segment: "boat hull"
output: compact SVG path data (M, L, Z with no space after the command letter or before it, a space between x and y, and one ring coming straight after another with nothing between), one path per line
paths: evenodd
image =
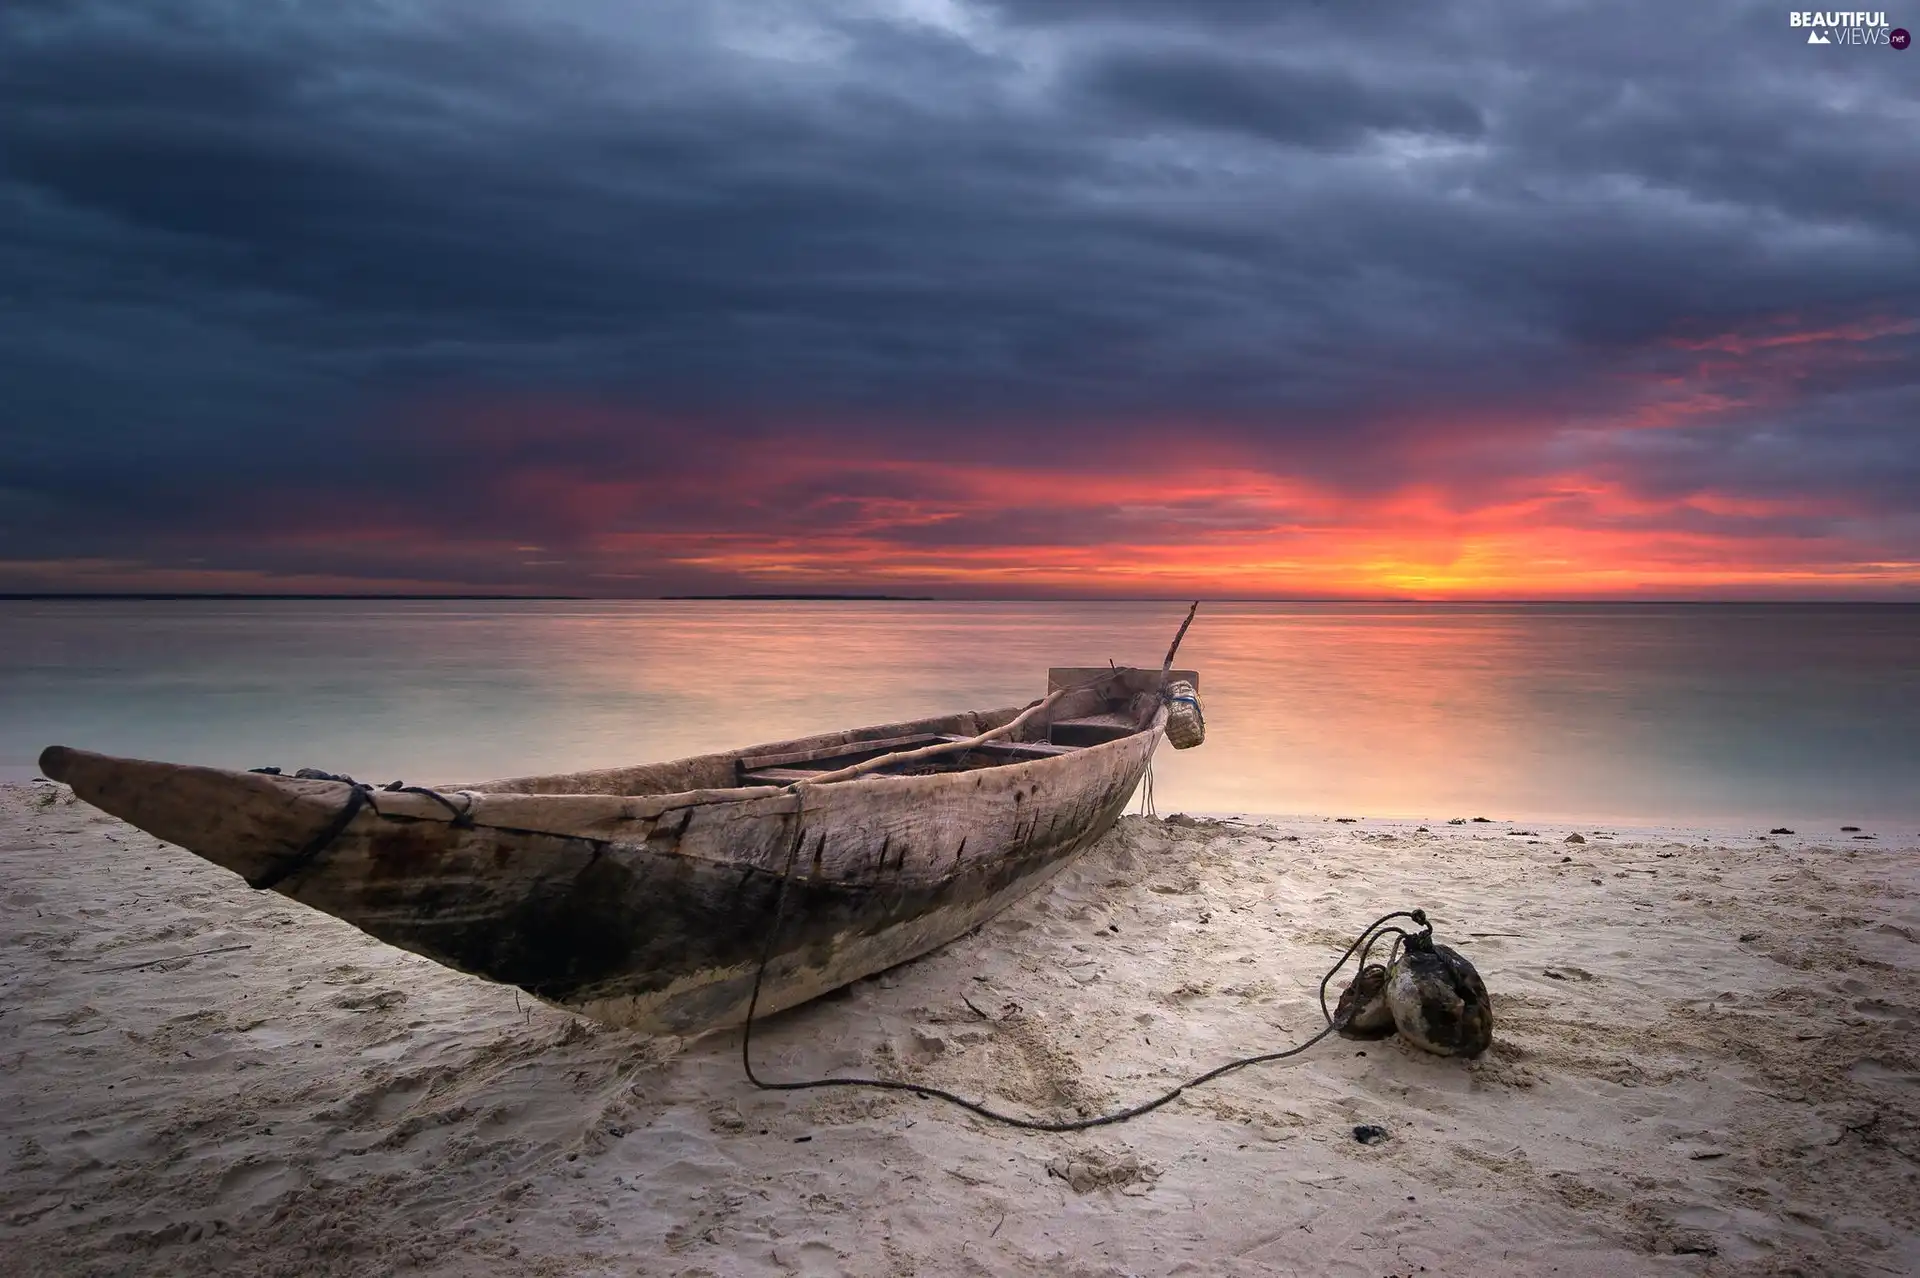
M775 1012L928 952L962 935L1053 877L1113 825L1145 773L1164 727L1165 711L1152 710L1143 729L1125 738L1030 762L919 776L879 776L792 790L740 788L668 795L468 793L446 797L380 791L305 863L298 855L353 802L350 785L105 757L56 748L43 755L42 769L91 803L258 882L286 872L273 889L393 945L609 1023L654 1033L688 1036L742 1022L763 954L767 958L758 1011ZM954 716L953 724L1005 721L1010 711ZM790 861L792 869L770 954L766 947Z

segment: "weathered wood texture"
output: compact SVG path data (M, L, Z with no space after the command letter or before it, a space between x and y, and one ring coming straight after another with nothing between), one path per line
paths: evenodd
M1049 669L1049 691L1085 684L1102 676L1122 673L1126 675L1120 686L1134 692L1157 690L1161 672L1128 668L1118 671L1111 667L1066 667ZM1168 680L1186 680L1198 688L1199 674L1194 671L1168 670Z
M778 947L769 964L760 1007L774 1012L938 947L1047 880L1116 821L1164 730L1164 710L1131 676L1125 671L1108 687L1071 692L1050 709L1087 713L1123 705L1137 730L1103 745L972 770L917 776L872 776L793 789L735 784L743 759L830 757L871 743L932 734L968 738L1015 721L1018 709L982 711L844 732L636 768L492 782L446 793L463 817L429 795L379 791L328 850L275 889L397 946L616 1024L687 1035L741 1020L798 820L800 843ZM55 747L42 755L42 769L97 806L251 879L282 864L330 823L350 796L348 785L113 758ZM1046 740L1044 713L1013 735Z
M882 738L951 733L971 735L1009 721L1020 713L1020 707L1009 707L822 734L730 752L696 756L669 762L566 774L510 778L472 784L461 788L528 794L597 794L630 795L670 794L697 789L717 789L734 786L739 759L781 754L818 757L841 745L851 749Z

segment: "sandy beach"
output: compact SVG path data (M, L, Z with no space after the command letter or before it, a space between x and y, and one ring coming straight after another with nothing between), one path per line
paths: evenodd
M1078 1135L1019 1133L910 1095L758 1092L742 1077L737 1034L680 1044L602 1028L380 944L38 785L0 789L0 1249L22 1274L857 1274L1908 1274L1920 1272L1920 866L1914 832L1645 829L1403 821L1130 819L1047 889L949 948L766 1023L754 1036L757 1067L773 1079L855 1070L927 1080L1014 1110L1062 1116L1130 1104L1226 1058L1290 1045L1321 1028L1314 985L1355 931L1386 909L1423 906L1494 991L1495 1047L1473 1063L1427 1056L1398 1043L1325 1042L1297 1060L1242 1070L1139 1120ZM1357 1143L1356 1124L1385 1127L1385 1142Z

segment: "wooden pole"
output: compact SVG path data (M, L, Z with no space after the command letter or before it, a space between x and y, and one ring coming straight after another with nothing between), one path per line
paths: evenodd
M1164 692L1175 655L1197 611L1199 601L1194 601L1190 607L1189 612L1179 628L1164 660L1161 675L1161 687Z

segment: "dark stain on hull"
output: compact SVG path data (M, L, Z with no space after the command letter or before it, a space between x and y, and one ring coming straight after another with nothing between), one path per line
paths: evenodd
M440 823L389 818L382 821L369 837L367 851L370 875L377 879L403 880L414 879L430 874L435 869L445 844L445 826Z
M647 847L529 833L516 842L514 853L535 863L578 866L572 874L550 877L494 913L478 907L497 903L481 882L432 876L370 888L359 904L375 908L361 925L373 935L470 972L516 986L554 1002L658 993L686 974L756 965L773 921L782 875L768 869L695 860ZM934 913L966 914L1082 850L1119 817L1131 786L1101 802L1091 827L1066 836L1034 839L1032 826L1004 855L979 859L934 883L912 883L893 875L883 882L823 882L797 876L788 888L776 958L777 972L826 968L849 937L874 937ZM662 1019L697 1029L745 995L728 980L689 995L662 1011ZM374 837L387 856L424 860L427 844L399 829ZM814 854L824 851L824 831Z

